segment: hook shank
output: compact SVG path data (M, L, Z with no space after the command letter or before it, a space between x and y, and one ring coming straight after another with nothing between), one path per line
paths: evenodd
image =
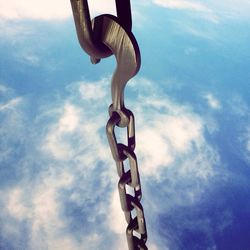
M126 84L132 77L136 75L139 70L141 63L141 59L140 54L139 47L134 36L131 31L126 30L120 25L115 17L111 15L102 15L95 18L99 22L102 23L102 41L112 52L116 56L117 66L112 78L112 91L113 111L118 111L124 109L124 89Z

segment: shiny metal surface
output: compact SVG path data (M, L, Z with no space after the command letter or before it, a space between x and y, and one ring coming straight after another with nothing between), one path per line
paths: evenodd
M75 23L78 39L80 44L82 48L91 58L92 63L96 64L103 58L108 57L112 54L110 50L103 44L101 39L99 30L101 23L98 23L99 19L94 19L91 23L91 19L89 10L88 1L86 0L71 0L71 4ZM132 24L130 0L116 0L116 5L117 17L121 25L127 30L131 30Z
M137 159L136 155L134 151L135 147L135 132L134 117L132 112L126 109L126 114L129 121L127 127L127 144L118 143L115 135L115 127L118 126L120 118L119 114L115 112L112 113L110 118L107 124L106 129L108 139L113 157L116 163L117 169L118 174L120 178L118 183L118 187L121 205L121 207L125 215L125 218L128 224L126 232L128 245L129 250L134 250L141 249L146 250L147 248L146 244L147 238L147 234L146 225L143 208L141 202L142 195L139 172L138 168ZM124 165L128 160L129 170L126 171ZM129 187L133 190L132 194L127 192ZM134 210L136 215L134 218L132 214ZM134 234L136 231L139 237Z
M130 0L116 0L116 4L118 17L106 14L98 16L93 20L91 25L87 0L71 0L72 7L78 38L81 46L87 54L91 56L93 64L99 62L101 58L104 58L114 54L117 64L115 71L112 78L111 92L112 96L112 103L109 108L110 118L106 126L106 131L112 155L116 163L117 170L119 177L118 187L121 205L121 207L124 212L125 218L128 224L126 231L128 246L129 250L147 249L146 243L147 239L147 234L146 225L143 208L141 202L142 194L137 159L135 152L135 122L133 113L125 107L124 100L124 90L127 83L130 79L136 75L140 68L141 62L139 47L133 34L131 31L132 23L130 7ZM117 142L115 130L116 127L121 127L127 129L127 140L126 144ZM129 167L125 170L125 165Z
M121 117L120 126L126 126L127 122L127 118L123 111L124 107L124 89L127 83L139 70L141 63L140 53L138 45L131 31L127 31L118 23L118 19L113 16L109 15L101 15L94 19L99 19L98 22L103 24L100 30L102 34L102 41L112 52L116 56L117 66L112 78L111 93L112 91L112 101L111 112L118 112Z
M78 39L80 44L82 48L91 58L92 63L96 63L100 61L101 58L104 58L109 56L113 54L112 53L102 42L99 36L98 27L98 23L91 23L91 20L89 10L88 1L86 0L71 0L71 4L75 23Z

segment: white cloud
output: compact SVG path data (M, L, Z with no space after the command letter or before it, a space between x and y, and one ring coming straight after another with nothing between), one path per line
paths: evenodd
M23 196L24 196L23 192L24 191L19 188L15 188L15 189L10 191L9 195L9 199L7 205L7 209L10 215L14 217L19 220L21 220L25 219L29 217L29 209L23 202Z
M35 51L33 51L30 49L28 50L24 49L21 53L16 55L16 57L17 59L22 61L22 62L34 65L38 65L40 61L40 60L39 56L35 54Z
M68 250L75 249L82 249L82 244L76 243L70 235L60 235L60 233L66 226L66 222L60 216L61 203L59 199L59 191L68 187L73 183L73 177L70 173L59 171L53 169L41 174L39 182L31 182L29 186L23 185L10 190L6 193L8 202L6 206L7 207L8 215L20 221L24 221L25 220L29 222L31 227L29 236L30 240L28 243L29 249L53 249L57 250L62 249ZM9 229L7 233L11 234L20 235L23 233L14 229L16 228L12 226L12 221L6 220L4 226ZM17 228L21 230L18 224L15 222Z
M240 96L236 94L235 93L229 101L228 102L228 106L229 104L230 108L235 115L242 117L246 117L249 113L249 107L245 100Z
M109 217L109 223L111 230L115 232L116 234L121 235L121 233L123 237L124 229L125 227L126 229L126 223L124 218L124 214L121 208L118 190L116 188L111 196L110 205L110 210L111 212L108 217Z
M78 120L79 112L78 108L77 108L70 104L66 103L66 104L64 107L64 111L58 122L57 127L57 131L60 133L69 133L74 131L77 127L79 123L79 118Z
M1 93L6 93L8 90L9 89L5 86L0 84L0 93L3 92Z
M96 86L90 83L85 83L80 85L79 90L82 98L86 100L94 101L100 99L102 99L106 94L106 90L105 92L104 87L105 86L101 85Z
M54 113L60 114L57 122L49 125L47 133L41 147L46 152L48 152L58 160L74 159L76 162L84 161L86 166L95 166L97 160L93 157L93 153L99 156L98 160L110 161L110 149L102 145L107 145L105 130L105 126L108 118L108 110L109 102L103 99L109 91L108 87L104 88L104 84L108 84L106 79L93 83L85 82L76 82L71 84L67 88L72 94L66 102L60 105ZM100 135L100 129L104 133ZM92 101L93 97L96 101ZM100 95L98 91L101 91ZM70 98L73 96L74 94L74 98Z
M162 94L153 83L146 79L140 79L135 82L131 82L130 87L140 89L138 82L142 83L144 87L147 85L143 90L135 104L134 100L127 100L130 105L135 107L136 121L136 129L137 146L136 151L138 159L140 174L146 178L155 179L160 182L169 177L164 174L165 168L172 168L175 174L171 174L170 178L172 179L168 191L162 190L163 193L168 192L176 194L171 199L171 206L168 204L162 204L160 209L167 210L172 208L176 205L183 204L192 204L196 202L202 191L202 186L201 181L208 180L213 174L213 167L217 161L216 154L206 142L204 137L205 123L201 117L193 112L189 107L179 105L170 101L166 96L158 97ZM108 88L102 88L101 81L92 83L88 82L74 83L69 89L74 97L79 96L82 98L74 98L81 102L76 104L73 99L65 102L62 106L64 111L58 118L56 123L52 124L47 137L56 139L50 141L53 147L47 147L50 152L55 152L63 145L67 145L67 151L73 153L66 155L70 158L64 158L64 154L59 154L57 159L66 161L70 159L76 163L75 171L82 171L91 173L100 160L107 162L110 166L109 170L111 174L104 173L103 177L103 183L107 183L107 178L112 185L118 181L118 176L113 176L115 173L114 164L107 143L104 127L106 123L105 114L99 114L103 108L104 99L107 95ZM109 229L123 242L124 238L123 232L126 225L123 212L121 211L119 199L117 191L112 191L109 202L108 210L110 214L107 218L107 224ZM64 119L71 116L66 115L67 105L71 107L69 114L74 113L73 117L78 117L73 129L68 129L69 125L65 126L63 121L76 120L74 119ZM69 199L80 206L83 206L81 194L75 192ZM94 104L89 102L100 89L104 92ZM82 143L78 144L75 140L69 139L77 137ZM179 189L177 183L182 179L182 184ZM68 132L65 131L70 131L70 137L65 136ZM190 184L195 177L196 179L193 184ZM158 213L158 209L152 211ZM78 112L73 112L73 110L78 110ZM186 184L190 188L185 188ZM154 246L154 241L150 243ZM185 191L183 194L183 187Z
M216 41L217 37L218 39L218 34L217 34L215 29L206 29L199 27L196 25L180 22L178 21L177 23L179 28L185 32L190 33L192 35L201 39L205 39L211 41Z
M207 5L201 2L197 1L177 0L153 0L153 3L162 7L170 9L184 10L189 11L195 12L200 15L203 19L205 19L214 23L218 23L219 22L219 18L215 11Z
M51 19L63 19L69 17L71 13L70 1L62 0L64 1L56 0L52 1L44 0L46 1L32 0L18 1L12 0L6 1L0 0L0 17L8 19L21 19L25 18L38 19L50 20Z
M10 0L8 1L0 0L0 19L12 19L10 20L26 19L59 20L63 20L67 18L72 17L72 13L70 1L66 0L56 0L52 1L46 0L42 1L36 0L31 1L31 0L20 1ZM218 22L218 16L236 17L245 16L249 16L249 1L245 0L237 1L232 0L224 1L210 1L209 5L200 1L176 0L147 0L143 1L141 0L139 5L136 3L133 4L135 8L134 9L135 15L139 15L140 7L141 5L146 6L150 6L149 2L153 1L153 3L166 8L177 9L181 9L190 11L207 13L203 16L211 20L211 21ZM96 0L94 1L89 1L89 6L92 18L93 17L98 14L103 14L107 13L111 14L115 14L115 0L106 0L104 3L103 0Z
M250 132L249 123L248 121L247 128L246 127L245 131L241 137L240 138L241 143L243 146L243 151L246 151L244 152L243 153L243 154L247 160L248 161L250 161Z
M186 105L180 105L170 100L169 97L163 94L156 84L145 79L138 79L136 85L133 85L140 93L139 99L132 103L136 119L136 136L137 142L136 153L138 158L139 168L142 180L147 180L154 183L151 190L147 190L146 195L144 192L142 203L146 206L145 211L149 210L151 211L148 222L151 227L155 222L154 216L162 211L167 214L174 210L180 206L192 206L196 204L203 195L204 190L210 182L210 179L216 176L217 171L215 167L219 164L220 160L218 154L206 140L205 134L208 129L206 117L203 117L194 112L190 106ZM166 248L171 246L167 240L158 244L157 238L154 229L150 236L157 241L151 242L162 250L162 245ZM155 195L160 190L159 196ZM166 198L168 202L162 201ZM214 132L209 130L210 133Z
M137 148L138 156L143 159L141 164L143 167L142 171L146 174L150 176L156 176L159 168L163 166L167 166L175 160L170 150L170 146L162 136L165 131L159 131L157 126L148 126L150 127L143 128L137 132Z
M207 100L208 105L212 108L217 110L220 109L221 109L221 105L219 101L213 94L209 93L205 95L204 94L204 99Z
M106 0L105 2L102 0L97 0L93 1L89 1L89 8L93 18L94 15L100 14L104 14L108 13L111 14L115 14L116 12L115 5L115 1L113 0Z
M201 11L210 12L211 10L203 3L195 1L179 0L153 0L154 3L163 7L174 9L186 9L194 11Z
M25 98L16 95L12 89L4 85L0 85L0 97L1 101L0 106L0 118L2 121L0 124L0 138L1 136L0 145L0 166L2 161L3 162L8 161L14 158L17 151L15 145L22 143L26 139L24 135L26 127L24 126L25 122L26 116L23 110L24 105L25 101ZM3 166L7 163L2 163Z
M112 249L122 250L126 250L127 248L125 229L127 226L125 219L124 214L121 208L119 196L118 189L115 189L112 194L111 194L109 203L110 205L108 210L111 212L108 215L108 225L111 231L114 232L116 240L116 246Z
M237 120L237 127L239 130L238 139L236 144L234 144L234 153L238 155L242 160L242 158L248 162L250 161L250 115L249 111L250 109L249 105L243 96L242 96L238 94L233 94L230 99L228 97L227 104L228 108L235 118L233 119Z
M160 178L164 178L161 174L161 170L167 167L173 167L176 163L180 168L180 173L185 176L187 176L192 172L195 176L206 179L212 174L212 170L213 160L211 159L206 162L207 153L209 148L206 144L203 134L205 129L204 125L201 119L194 114L190 113L184 114L174 115L159 115L159 114L152 119L153 122L147 122L146 126L137 132L137 150L139 159L141 159L141 171L148 176ZM200 168L199 165L204 159L205 163ZM179 166L181 160L183 163Z
M73 153L71 146L68 142L67 138L67 134L69 137L76 129L79 123L79 109L72 105L73 104L66 103L63 109L63 113L59 119L57 124L53 125L45 139L45 141L42 147L42 149L46 151L51 153L56 159L61 159L65 160L72 157Z
M62 20L68 18L72 16L72 12L71 5L69 0L55 0L51 1L47 0L42 1L36 0L30 0L20 1L10 0L8 1L0 0L0 18L9 19L31 19L54 20ZM89 1L90 11L93 15L100 13L104 14L105 12L110 13L115 13L114 4L112 0L105 1L105 3L101 0L96 1Z
M0 104L0 111L2 111L15 108L16 106L22 102L22 98L21 97L17 97L17 98L12 99L7 102L8 103ZM7 90L5 89L4 89L5 91Z
M60 211L59 190L65 188L69 187L73 181L74 177L70 173L53 170L50 170L39 177L42 179L37 183L33 192L32 203L32 208L30 212L32 214L31 223L32 221L31 241L32 249L34 248L38 249L42 246L47 245L47 249L60 249L65 243L65 249L70 249L70 247L74 247L74 243L67 237L64 238L58 237L58 233L65 227L65 221L61 220L60 216Z
M179 174L186 176L191 174L202 179L206 179L213 174L213 165L218 160L217 155L206 142L204 135L207 125L203 118L196 114L187 106L181 106L163 97L150 97L149 92L147 98L143 96L140 98L145 101L139 101L141 104L139 108L137 104L137 126L141 129L138 129L136 134L137 138L137 147L138 157L140 160L141 170L145 175L159 178L157 179L166 178L162 174L162 170L169 167L179 169ZM140 114L143 114L144 118L140 119ZM150 92L151 96L154 96L154 93ZM142 78L140 82L145 82Z
M249 138L246 144L246 148L249 153L250 153L250 138Z
M211 6L215 12L219 15L224 18L235 19L242 19L242 20L250 18L250 2L247 0L237 0L239 1L231 0L224 0L222 1L211 1Z
M247 0L241 0L237 1L233 0L215 1L215 0L203 2L198 0L150 0L155 4L165 8L173 9L190 11L195 12L203 18L214 23L219 23L220 20L224 20L228 18L231 19L249 19L250 15L249 13L250 7L250 2Z
M201 138L202 134L203 126L202 122L199 118L194 115L187 114L180 114L182 115L175 116L171 116L162 121L165 123L165 127L162 123L159 123L159 126L167 132L168 131L172 131L165 135L169 140L174 149L178 152L181 153L190 151L191 145L192 147L192 142L198 141L203 142Z
M40 116L39 124L44 124L39 130L36 140L37 147L41 146L42 150L35 155L29 152L30 157L45 165L41 172L37 171L34 179L29 174L36 172L31 164L22 159L26 166L25 177L21 177L21 183L9 191L5 208L20 227L23 220L29 220L29 227L26 231L30 232L29 249L39 249L43 248L52 249L99 249L107 247L111 249L126 249L126 242L124 233L126 226L124 215L121 209L117 190L116 190L118 178L105 133L105 127L108 117L108 100L104 100L108 95L109 88L101 88L103 81L74 83L68 88L69 97L59 102L57 107L47 106L43 109L46 114ZM127 98L127 102L136 115L136 130L137 146L136 150L142 182L146 185L142 187L144 199L142 201L146 208L152 206L147 212L149 216L147 222L150 233L149 245L154 249L162 249L161 245L168 246L153 240L158 238L157 229L151 230L155 218L163 211L167 212L179 205L195 204L203 190L205 184L214 173L214 166L218 161L216 154L203 135L206 129L204 120L189 107L173 102L158 89L156 84L146 79L139 79L130 84L131 91L141 89L139 96L135 98ZM73 212L63 213L71 208L79 211L89 232L85 232L85 227L79 227ZM156 184L161 185L161 192L156 194L149 184L147 188L147 181L152 181ZM90 104L98 90L103 91L98 100ZM10 220L6 220L5 225L12 229ZM168 202L162 202L162 197L167 197ZM21 235L22 230L17 230L16 235ZM75 231L71 233L73 227Z

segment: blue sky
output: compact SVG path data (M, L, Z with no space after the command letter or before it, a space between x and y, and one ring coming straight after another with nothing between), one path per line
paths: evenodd
M250 248L250 109L249 87L250 79L250 3L246 0L208 1L182 0L132 0L133 30L141 49L142 65L139 74L127 84L125 102L127 107L134 112L136 119L137 154L142 185L143 200L148 231L148 246L150 250L215 249L245 250ZM111 103L110 82L116 64L113 57L103 60L97 65L92 65L78 44L69 0L43 1L0 1L0 171L0 250L44 250L127 249L125 233L126 224L120 206L117 190L118 178L108 145L105 130L108 114L108 107ZM90 4L92 17L101 13L114 13L114 1L92 0Z

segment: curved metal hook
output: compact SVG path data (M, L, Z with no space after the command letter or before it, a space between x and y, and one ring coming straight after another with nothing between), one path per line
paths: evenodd
M109 56L113 54L112 53L101 41L97 36L99 32L94 32L95 30L92 26L90 17L89 8L87 0L71 0L71 3L74 19L77 32L78 39L80 44L82 48L91 58L92 63L98 63L100 58L104 58Z
M102 23L102 28L101 32L102 36L102 41L112 52L116 56L117 66L112 78L112 108L111 106L112 111L118 112L120 114L121 120L119 124L121 126L126 126L126 122L124 118L126 117L124 110L125 109L124 102L124 89L126 84L132 77L136 75L139 70L141 64L141 60L139 47L135 38L131 31L125 30L119 23L116 17L109 15L102 15L95 18L97 22Z
M91 24L91 20L89 11L88 0L71 0L71 4L78 38L80 44L83 50L91 57L91 61L95 64L99 62L101 58L104 58L112 55L112 52L102 43L100 35L100 26L102 25L96 18ZM132 24L130 0L116 0L116 6L117 14L120 24L127 30L131 30Z

